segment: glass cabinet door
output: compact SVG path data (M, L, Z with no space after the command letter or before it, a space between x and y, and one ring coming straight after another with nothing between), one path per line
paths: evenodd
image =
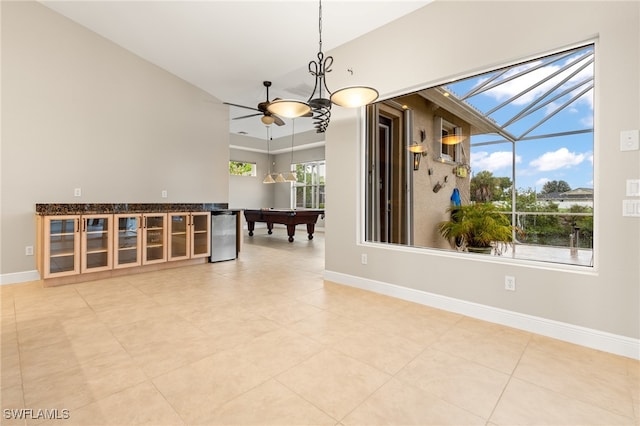
M115 240L114 245L115 249L114 254L114 268L122 268L136 266L140 266L142 257L141 254L141 227L142 221L140 214L121 214L114 216L115 220Z
M192 213L192 221L191 252L191 258L208 257L210 254L210 234L211 212L204 212L202 213Z
M82 257L81 272L94 272L112 269L112 234L111 229L112 215L82 215L82 231L81 235L82 241Z
M143 256L142 263L147 264L160 263L166 261L167 256L166 233L166 221L167 215L163 213L145 213L143 216Z
M44 229L44 278L77 274L80 272L80 232L80 215L72 215L70 216L51 216L45 218Z
M169 260L180 260L189 258L190 236L190 213L169 213Z

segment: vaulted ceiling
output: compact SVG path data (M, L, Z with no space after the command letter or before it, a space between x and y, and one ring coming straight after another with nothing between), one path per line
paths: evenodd
M272 0L250 1L41 1L44 5L97 33L130 51L204 90L221 101L253 107L267 98L263 80L273 81L269 97L306 99L311 93L313 81L307 70L308 61L315 59L318 50L319 14L319 2L310 0L284 1ZM410 1L325 0L322 4L322 28L323 50L327 51L426 5L432 0ZM245 133L257 138L265 138L264 126L258 116L239 120L230 120L230 133ZM271 135L275 138L292 134L286 125L281 127L273 126ZM250 110L230 106L230 118L251 114ZM295 132L311 129L311 120L297 120ZM348 58L339 58L340 67L349 68ZM339 65L337 57L334 69Z

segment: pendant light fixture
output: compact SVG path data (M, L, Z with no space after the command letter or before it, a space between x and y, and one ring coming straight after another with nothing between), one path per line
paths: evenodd
M319 0L319 50L316 60L309 61L308 70L315 78L315 85L312 93L307 102L295 100L282 99L271 102L267 108L268 112L287 118L293 118L302 116L312 112L316 131L320 133L324 132L328 126L330 118L330 111L332 103L343 107L352 108L363 106L375 101L379 96L376 89L364 86L351 86L340 89L332 93L326 86L326 74L331 71L333 60L332 56L325 57L322 48L322 1ZM348 71L353 74L352 70Z
M293 165L293 152L294 146L295 124L295 119L292 119L292 126L291 147L291 154L290 169L291 169L291 165ZM291 170L288 173L286 173L284 177L285 181L290 182L297 182L297 177L295 172Z
M264 126L266 127L267 137L268 159L267 157L268 163L268 173L264 179L263 182L265 184L270 184L275 183L275 181L272 176L271 173L271 166L270 145L270 133L269 131L270 127L268 126Z

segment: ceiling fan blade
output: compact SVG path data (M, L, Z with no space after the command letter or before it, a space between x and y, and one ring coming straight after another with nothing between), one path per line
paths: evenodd
M258 116L262 115L262 113L258 113L254 114L251 114L243 116L233 118L233 120L243 119L246 118Z
M260 111L259 109L252 107L245 106L231 103L225 102L223 102L223 104L237 107L241 108L248 109L256 111Z
M281 126L285 125L285 122L279 117L275 115L272 115L270 116L274 118L274 123L279 126Z

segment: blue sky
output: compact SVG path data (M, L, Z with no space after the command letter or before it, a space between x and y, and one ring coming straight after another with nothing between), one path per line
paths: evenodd
M507 130L516 137L521 136L541 120L548 120L527 134L525 138L593 128L593 90L588 87L593 76L593 65L587 62L592 58L593 46L588 47L554 62L547 58L516 66L495 80L504 82L494 88L466 99L468 103L484 113L510 99L509 104L489 115L501 126L536 99L549 100L549 103L530 115L507 126ZM520 189L534 188L539 191L546 182L552 180L564 180L573 188L584 187L593 188L593 132L556 137L523 140L516 143L516 187ZM511 176L512 156L512 143L506 143L477 146L472 145L481 142L501 140L497 135L472 136L471 160L472 174L489 169L496 177ZM447 85L447 89L459 97L486 80L494 74L490 73ZM574 97L579 97L555 115L551 113ZM509 81L508 77L520 71L528 69L532 71ZM515 99L511 98L530 86L530 91ZM579 82L585 84L578 87L570 87ZM534 67L543 63L547 64L539 68ZM564 65L568 65L566 70L562 70ZM557 99L551 99L557 94Z

